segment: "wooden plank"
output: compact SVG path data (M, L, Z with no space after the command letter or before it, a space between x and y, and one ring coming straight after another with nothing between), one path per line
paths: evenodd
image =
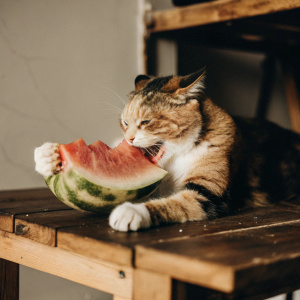
M15 233L22 236L50 246L56 246L56 231L60 228L75 226L79 226L78 227L91 224L95 226L101 217L100 215L93 214L85 212L74 210L62 210L60 211L49 211L41 213L36 213L17 215L15 218Z
M115 235L113 231L110 231L112 235L110 239L107 239L107 235L109 235L109 230L104 237L100 237L97 239L84 236L83 232L80 227L77 232L76 228L73 228L70 233L58 231L57 234L57 247L63 249L98 260L103 260L112 262L120 265L127 266L132 266L133 258L133 252L132 247L124 246L124 243L120 243L117 238L118 234ZM124 235L127 233L121 233ZM95 231L97 232L97 228Z
M271 224L287 219L292 219L297 217L294 207L276 208L268 209L268 212L251 210L251 212L244 212L240 215L208 222L207 221L201 222L189 223L150 229L144 232L132 233L122 233L113 231L108 225L107 215L102 216L78 212L74 210L58 211L49 211L52 209L58 209L55 204L64 205L53 197L54 207L47 206L48 211L41 213L30 213L33 211L39 211L44 210L46 201L48 205L48 199L42 200L37 199L35 200L9 201L2 201L2 218L3 216L4 207L10 207L9 211L11 231L13 231L12 224L15 217L15 233L48 245L56 246L56 233L58 229L63 228L60 232L59 247L96 258L112 260L123 265L132 265L132 250L135 245L139 243L150 243L159 240L186 236L207 234L221 230L229 230L241 228L249 226L258 226L261 224ZM24 208L27 213L20 215L17 214L24 212ZM3 218L0 223L3 229ZM242 217L243 223L239 222Z
M17 200L34 199L47 198L53 196L53 193L47 188L33 188L31 189L24 189L8 190L4 190L0 191L0 202L4 200L5 201L9 199Z
M188 238L189 236L206 235L222 231L223 232L237 230L244 228L270 225L275 224L289 220L298 220L300 212L298 205L288 206L280 206L244 211L237 215L227 217L208 221L194 222L159 227L137 232L118 232L109 227L107 217L99 217L94 224L58 229L57 236L57 247L97 259L102 259L116 262L120 264L132 265L132 250L137 245L144 245L174 239Z
M0 258L0 299L3 300L18 300L19 298L19 265L13 262L6 260Z
M133 300L172 300L172 280L169 276L163 275L149 271L141 270L137 269L134 273L134 283L133 296Z
M227 293L234 293L235 298L244 298L268 291L269 295L294 290L300 287L300 271L299 267L300 259L300 241L299 237L300 227L300 220L292 221L279 225L270 225L247 229L224 232L203 236L158 243L147 246L137 246L135 263L138 268L154 271L170 276L176 279L196 284Z
M79 255L54 247L50 247L6 232L0 231L0 257L32 268L68 279L102 291L130 299L132 294L132 286L133 268L121 266L104 261L99 260L95 261Z
M294 9L300 7L300 0L245 0L241 1L231 0L220 0L211 2L192 5L184 7L161 11L157 11L152 14L152 24L149 28L150 32L162 32L198 26L208 24L256 16Z
M71 208L67 206L57 199L52 193L47 190L33 189L35 190L25 190L1 192L0 209L0 230L11 232L15 231L14 230L14 219L16 215L21 214L27 214L35 212L41 212L61 210L70 210Z

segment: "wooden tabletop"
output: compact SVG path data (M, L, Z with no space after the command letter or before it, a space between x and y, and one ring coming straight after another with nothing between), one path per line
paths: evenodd
M300 288L300 202L286 203L265 208L246 210L231 216L215 220L172 225L136 232L123 233L115 231L108 226L107 215L97 215L76 211L67 207L54 197L48 189L30 189L32 190L0 191L0 258L6 259L78 282L131 300L134 293L143 293L142 287L136 290L136 283L141 277L136 277L137 270L194 284L238 297L252 297L256 295L271 295ZM144 279L150 278L149 274Z
M159 11L155 11L151 16L151 20L149 27L150 32L162 32L187 28L228 21L270 14L292 10L300 8L300 0L245 0L241 1L233 0L216 0L198 4L190 5L182 7ZM299 20L295 20L299 25Z

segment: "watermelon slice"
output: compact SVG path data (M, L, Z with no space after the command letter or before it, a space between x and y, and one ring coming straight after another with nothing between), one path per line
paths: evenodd
M73 208L86 211L97 212L101 212L125 201L140 201L155 191L161 181L166 176L167 172L157 166L144 156L141 150L129 145L125 140L118 146L112 149L104 143L99 141L87 146L83 139L79 139L73 143L60 145L59 150L62 161L62 170L57 174L45 178L47 185L57 197L67 205Z

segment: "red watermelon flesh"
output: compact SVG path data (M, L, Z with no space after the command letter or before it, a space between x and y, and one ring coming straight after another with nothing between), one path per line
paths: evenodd
M163 171L145 157L140 149L132 146L127 143L124 139L121 144L112 149L104 143L99 140L88 146L86 144L82 138L81 138L74 142L69 144L62 144L59 149L62 161L62 166L63 172L67 172L70 169L74 169L82 176L96 184L110 188L117 188L117 189L142 187L145 182L151 181L151 178L155 179L157 177L157 173Z

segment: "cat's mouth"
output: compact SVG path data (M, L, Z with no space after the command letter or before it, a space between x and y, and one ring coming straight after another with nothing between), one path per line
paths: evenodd
M141 148L141 149L143 153L152 163L157 164L158 162L163 156L166 150L166 148L164 147L162 142L160 142L153 145L145 148Z

